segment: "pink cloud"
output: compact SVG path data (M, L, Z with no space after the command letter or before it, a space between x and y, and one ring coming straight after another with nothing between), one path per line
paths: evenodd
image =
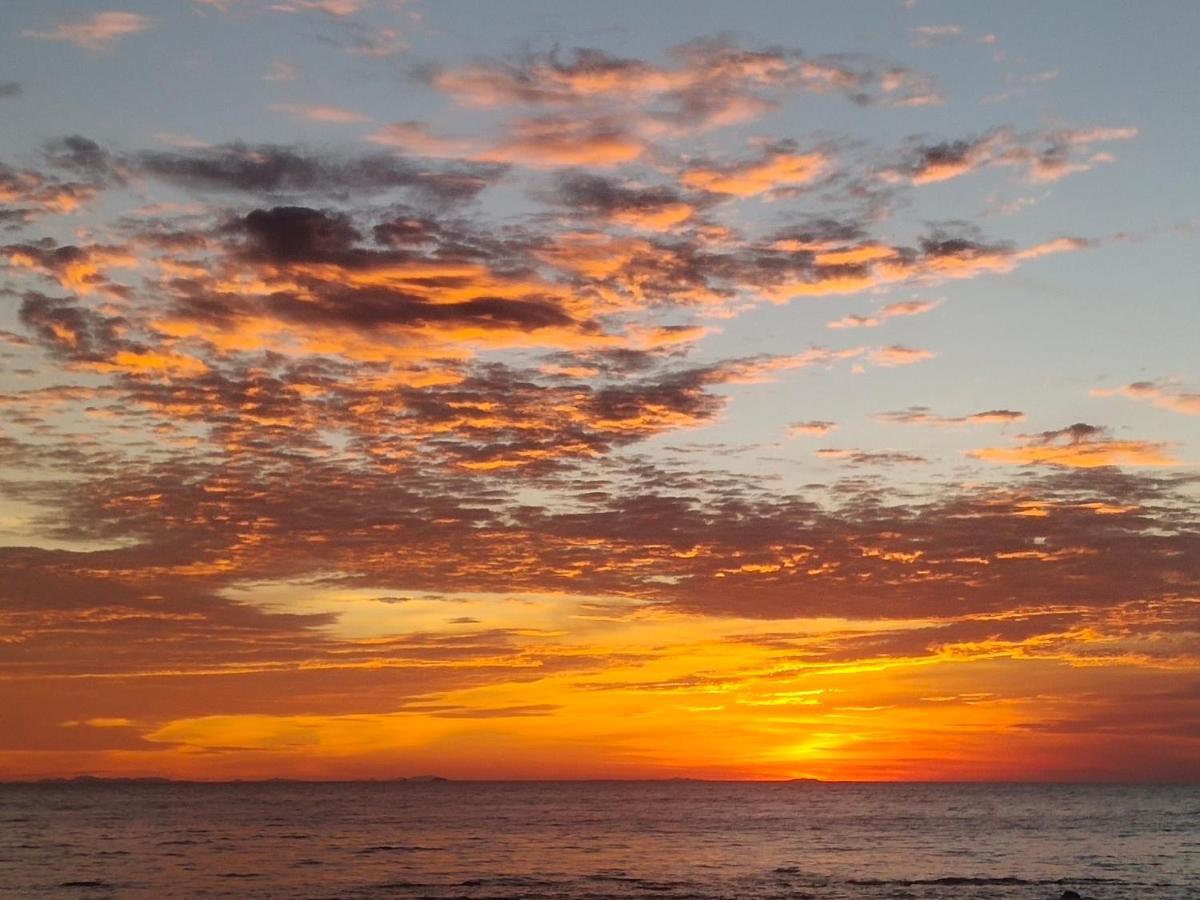
M1091 391L1093 396L1101 397L1122 396L1138 401L1147 402L1154 406L1187 415L1200 415L1200 392L1186 390L1173 381L1141 381L1131 383L1119 388L1104 389L1098 388Z
M109 49L123 38L149 29L154 21L146 16L134 13L119 11L100 12L87 18L61 23L50 31L25 30L21 35L43 40L67 42L88 50L101 51Z
M269 107L274 111L285 113L296 118L318 123L341 124L363 123L370 121L369 117L355 111L336 106L322 105L287 104L276 104Z

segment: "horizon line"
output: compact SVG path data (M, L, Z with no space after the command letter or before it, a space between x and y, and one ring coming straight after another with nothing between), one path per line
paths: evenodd
M42 776L10 779L0 778L0 786L51 784L141 783L147 784L196 785L312 784L316 785L409 783L414 784L562 784L669 783L687 782L717 784L745 784L878 785L938 785L957 786L968 785L1019 786L1200 787L1200 780L1047 780L1025 779L825 779L813 777L802 777L781 779L717 778L682 776L632 778L458 778L430 775L365 778L304 778L282 777L210 779L175 778L160 776L104 776L81 774L69 776Z

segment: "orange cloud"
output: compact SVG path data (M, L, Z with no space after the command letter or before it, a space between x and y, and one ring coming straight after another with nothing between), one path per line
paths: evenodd
M493 141L435 136L421 122L393 122L368 137L372 142L399 147L414 153L435 157L465 159L488 163L503 163L537 168L565 166L590 166L606 168L635 161L648 149L648 144L613 120L594 119L584 120L559 117L516 119L508 123L503 136Z
M1178 460L1169 455L1172 444L1132 440L1114 440L1107 437L1104 429L1082 423L1077 423L1066 428L1032 435L1022 435L1026 442L1022 445L1010 448L990 447L969 451L968 456L986 461L1020 465L1043 464L1083 469L1109 466L1142 466L1153 467L1178 465Z
M200 359L168 350L142 352L120 351L114 354L110 362L90 364L88 368L103 372L125 372L133 375L155 377L185 377L199 375L208 371L208 366Z
M926 350L912 348L900 345L890 345L870 350L868 355L872 362L878 365L886 367L894 367L908 365L924 361L935 357L936 353Z
M932 184L956 178L991 162L999 145L1008 139L1008 132L1003 131L974 143L958 142L926 149L919 165L910 177L914 185Z
M509 124L507 137L496 144L480 151L474 158L486 162L499 162L538 167L549 166L593 166L604 168L634 161L646 151L648 146L643 140L631 134L615 121L566 119L555 117L516 120Z
M1082 249L1092 245L1080 238L1059 238L1019 250L1001 245L989 245L961 238L927 238L922 241L919 253L906 248L895 247L890 255L873 248L869 259L854 265L820 266L813 265L801 270L802 277L795 277L788 271L772 283L753 287L770 302L785 303L795 297L850 294L905 281L932 282L975 278L982 274L1009 272L1022 262L1048 255ZM833 328L871 327L892 316L919 314L931 306L903 304L892 305L884 315L866 316L856 314L837 321ZM773 249L796 254L802 260L814 253L814 248L808 244L785 240L774 242ZM830 246L823 244L815 248L817 253L829 253Z
M923 314L933 309L938 305L937 301L900 301L886 305L881 311L881 316L885 318L914 316Z
M826 250L817 252L814 257L814 263L819 266L856 265L890 258L896 255L895 247L871 243L851 247Z
M818 152L803 154L782 152L770 154L761 161L741 164L720 168L695 168L687 170L681 175L681 183L690 188L743 197L755 196L781 186L808 183L826 170L830 162L827 156Z
M31 219L44 214L64 214L73 212L96 197L100 191L100 186L92 183L64 182L33 171L21 171L9 168L0 163L0 203L9 208L10 213L25 219Z
M1065 252L1070 252L1087 248L1091 244L1087 241L1079 238L1063 237L1032 246L1017 252L1015 258L1022 261Z
M552 58L533 62L525 73L509 66L477 65L438 72L433 79L433 84L466 105L488 107L517 103L536 103L548 105L564 105L586 99L611 95L625 97L659 93L688 86L694 82L694 75L687 72L672 73L645 63L608 57L597 51L579 50L573 63L563 64Z
M141 264L138 258L125 248L96 245L85 247L68 246L51 252L34 245L11 245L0 250L6 254L10 266L30 269L56 281L65 289L85 295L97 292L111 294L119 293L108 279L108 270L134 268Z

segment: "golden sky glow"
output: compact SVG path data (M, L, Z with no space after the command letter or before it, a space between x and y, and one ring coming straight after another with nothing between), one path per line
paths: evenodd
M16 3L0 47L0 183L0 777L159 775L196 779L298 777L593 778L1179 780L1200 778L1200 372L1196 372L1195 221L1178 212L1197 197L1167 132L1188 115L1085 49L1047 48L1028 26L929 23L917 3L806 13L780 26L761 3L706 11L692 26L641 11L541 13L531 0L504 13L413 2L197 0L177 8L83 9L61 20L41 3Z

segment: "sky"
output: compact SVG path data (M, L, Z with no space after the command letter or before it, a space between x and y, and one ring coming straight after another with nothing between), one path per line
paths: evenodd
M1200 6L1190 3L590 3L390 0L7 0L0 36L0 777L125 776L346 779L391 777L1121 781L1200 781L1200 299L1198 295Z

